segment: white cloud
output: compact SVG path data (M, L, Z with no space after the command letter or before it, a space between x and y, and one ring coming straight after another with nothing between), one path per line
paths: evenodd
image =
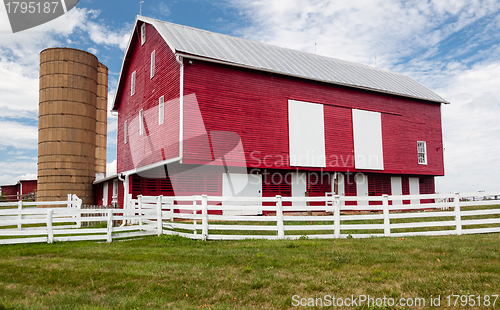
M37 174L28 173L28 174L21 175L19 178L19 180L36 180L37 178Z
M121 49L124 50L127 46L129 40L131 27L127 27L123 29L116 31L108 28L107 26L90 21L88 21L86 25L86 29L89 34L91 40L96 43L99 44L111 46L117 46Z
M329 56L374 66L376 56L378 65L384 68L390 68L405 57L409 57L431 48L448 36L487 15L495 13L500 8L500 3L493 1L460 2L456 1L437 1L425 2L421 1L375 0L365 0L350 2L306 0L277 0L265 1L229 0L251 18L247 37L254 40L305 51L314 52L317 42L317 53ZM242 36L244 29L238 29L235 33Z
M170 9L169 9L168 5L163 2L160 2L159 6L159 10L161 14L165 16L169 16L171 13Z
M0 162L0 185L9 184L15 184L21 179L36 179L37 163L36 161L29 162L25 161L20 161L12 162Z
M10 146L21 149L36 149L38 144L38 128L35 126L29 126L21 124L17 122L10 121L0 120L0 145L6 146Z
M36 125L30 126L38 117L39 65L39 54L41 50L52 47L73 44L80 48L80 44L94 43L94 47L86 47L95 55L101 47L109 48L116 47L124 49L128 41L129 30L132 25L126 24L122 29L116 30L106 26L98 24L95 20L100 12L81 8L75 8L68 13L54 20L39 26L16 34L12 34L4 6L0 4L0 95L0 108L2 112L0 116L0 150L9 149L9 152L0 153L0 184L14 183L23 178L36 178L37 160L32 152L37 150L38 129Z
M498 176L500 172L500 165L497 157L500 152L500 88L500 62L496 63L479 64L468 70L464 70L449 78L448 85L438 90L444 96L451 101L451 105L442 107L443 131L443 136L445 151L445 162L446 176L436 182L443 191L453 191L458 189L471 191L480 190L499 190Z
M39 54L42 49L66 44L62 42L72 42L70 35L77 35L81 38L80 32L86 32L91 41L99 45L118 47L124 49L128 41L130 25L125 25L121 30L115 30L92 21L99 15L98 11L76 8L64 15L52 21L16 34L12 34L4 6L0 6L0 52L0 105L2 111L1 118L14 118L15 121L8 121L0 118L0 144L21 148L36 148L37 133L35 126L27 126L17 122L19 120L28 118L33 120L38 118ZM99 49L95 47L90 47L89 51L97 55Z
M4 60L0 58L0 75L1 79L0 88L0 92L2 95L0 98L0 106L5 106L10 115L16 114L11 112L16 110L20 113L25 114L29 112L37 111L38 107L38 89L39 85L38 76L38 70L33 68L34 72L30 72L30 66L24 66L14 62ZM25 112L19 112L19 110L25 110ZM36 76L32 75L36 72ZM4 114L0 116L7 116Z
M10 155L21 155L25 153L24 151L11 151L6 154Z
M91 47L87 49L88 52L94 55L97 55L99 51L95 48Z
M438 1L363 0L346 2L322 0L227 0L248 17L247 39L314 53L316 42L318 54L374 66L376 57L378 67L412 77L452 103L442 107L442 117L445 154L445 178L437 178L437 190L442 192L457 191L498 190L500 141L500 64L498 60L500 52L499 34L500 30L500 2L491 0L465 1L450 0ZM245 28L235 29L234 34L244 37Z
M117 161L115 160L111 161L113 162L107 163L106 168L106 176L110 176L116 174L117 170Z

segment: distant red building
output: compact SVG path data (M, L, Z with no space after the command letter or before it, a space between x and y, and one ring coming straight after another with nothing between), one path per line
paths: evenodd
M35 198L37 187L37 180L20 180L14 185L7 185L1 186L1 192L4 199L11 200L19 200L25 198Z
M323 196L328 192L346 195L416 194L434 193L434 176L444 176L442 132L440 106L447 101L408 77L362 65L278 47L138 16L124 59L113 108L118 114L117 176L95 182L97 203L110 204L112 200L122 206L124 195L191 195L195 194L257 196Z

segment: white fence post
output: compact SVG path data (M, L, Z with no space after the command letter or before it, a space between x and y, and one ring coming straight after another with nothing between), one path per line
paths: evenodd
M383 207L384 227L384 236L389 237L391 233L390 232L390 221L389 202L388 196L389 195L385 194L381 197L383 197Z
M80 211L80 208L78 207L77 200L78 198L74 193L71 198L71 205L72 209L76 209L76 210ZM77 228L81 228L81 212L78 212L77 214L72 217L75 219L75 223Z
M328 212L332 212L332 215L334 215L335 208L334 205L334 197L332 192L327 192L329 193L325 193L325 211L328 215ZM333 233L335 230L335 223L334 221L333 228Z
M454 209L455 215L456 229L456 233L457 235L461 235L462 233L461 214L460 205L460 196L459 192L455 192L454 197Z
M163 234L163 229L162 210L162 195L158 196L157 197L157 235L159 236Z
M202 240L205 241L208 239L208 199L207 195L202 195Z
M334 238L340 238L340 205L341 205L340 201L340 197L339 195L335 195L334 198Z
M79 211L78 212L78 213L72 217L76 218L75 219L76 224L77 228L81 228L81 210L82 200L78 198L79 197L75 194L74 194L72 195L71 196L71 207Z
M53 231L52 220L53 222L53 214L54 210L53 209L49 209L47 212L47 233L48 235L47 239L47 243L53 243L54 238Z
M285 237L284 230L283 211L282 196L278 195L276 197L277 201L276 202L276 207L277 227L277 235L278 239L284 239Z
M107 228L107 242L110 243L112 242L112 236L113 218L113 209L108 209Z
M143 223L142 220L142 195L138 195L137 199L138 203L139 217L140 215L139 220L139 225L141 228ZM130 206L133 204L129 203L129 207Z
M196 235L197 233L197 228L196 230L197 222L196 218L197 212L197 201L195 196L193 196L193 227L194 225L193 234Z
M22 229L22 225L21 221L23 217L22 214L23 203L22 200L19 200L18 205L18 218L19 224L18 222L17 227L20 231Z

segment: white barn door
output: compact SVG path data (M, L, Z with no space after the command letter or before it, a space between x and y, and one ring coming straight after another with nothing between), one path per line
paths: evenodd
M392 195L402 195L402 178L400 177L391 177L391 191ZM393 200L393 205L402 205L402 200Z
M253 174L223 173L222 195L225 197L254 197L258 198L262 197L262 175L258 174ZM223 211L223 215L252 215L263 214L260 212L245 210L245 206L260 206L262 202L237 202L231 201L229 202L223 201L221 205L241 206L241 210L231 210Z
M419 178L409 178L409 185L410 195L418 195L420 194L419 185ZM421 200L417 199L412 199L411 202L411 204L419 204Z
M368 176L361 173L357 173L355 176L357 195L358 196L368 197ZM369 205L368 201L358 201L357 204L358 206Z
M292 184L291 185L292 197L305 197L305 193L307 189L306 186L307 178L307 174L303 172L294 172L292 173L291 174L291 180ZM306 202L294 202L293 201L292 206L306 206Z

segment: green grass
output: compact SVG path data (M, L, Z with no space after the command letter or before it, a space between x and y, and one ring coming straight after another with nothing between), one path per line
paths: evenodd
M500 234L460 236L319 240L290 240L274 241L258 240L202 242L172 236L150 237L135 240L117 241L112 243L78 242L0 246L0 309L209 309L298 309L292 306L292 295L316 298L327 294L343 297L362 294L378 297L425 297L454 294L500 294Z

